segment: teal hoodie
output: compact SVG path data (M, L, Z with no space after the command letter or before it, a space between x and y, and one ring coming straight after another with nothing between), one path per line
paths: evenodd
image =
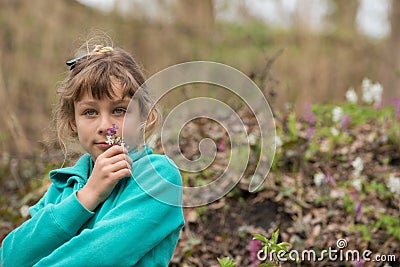
M121 179L105 202L100 205L92 212L86 209L79 201L76 196L76 191L80 189L85 185L93 167L93 161L89 154L83 155L74 166L51 171L50 176L52 183L48 190L40 201L29 209L32 218L25 222L9 234L3 241L0 251L1 258L0 265L4 267L43 266L143 266L148 267L167 266L175 249L184 221L182 209L180 203L182 195L181 186L181 176L175 164L165 155L152 154L152 150L145 145L144 149L136 149L129 154L133 160L132 169L132 176ZM162 202L157 197L157 192L163 195Z

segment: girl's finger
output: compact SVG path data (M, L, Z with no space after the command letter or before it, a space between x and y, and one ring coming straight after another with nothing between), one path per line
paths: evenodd
M133 163L133 160L128 156L126 159L126 160L129 164L131 167Z
M131 175L131 171L128 169L122 169L118 171L113 174L114 178L119 180L125 177L130 177Z
M115 173L116 172L120 171L118 170L126 169L130 170L131 168L128 162L124 161L120 161L112 165L110 171Z
M127 153L127 152L126 148L120 147L122 146L115 145L109 148L98 157L109 158L110 158L116 155L123 153Z
M108 163L110 164L114 164L121 161L126 161L130 160L129 156L126 154L120 153L122 154L118 154L108 159Z

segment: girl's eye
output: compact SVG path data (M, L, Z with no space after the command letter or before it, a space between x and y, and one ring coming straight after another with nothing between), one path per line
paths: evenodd
M126 109L122 108L118 108L114 110L114 113L118 115L121 115L126 113Z
M87 110L83 112L83 114L88 116L92 116L96 115L96 111L94 110Z

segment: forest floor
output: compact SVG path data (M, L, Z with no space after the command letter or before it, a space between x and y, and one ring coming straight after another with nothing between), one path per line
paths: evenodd
M207 206L185 209L186 224L173 260L172 266L219 266L217 259L228 256L236 262L236 266L258 266L261 262L255 257L251 242L253 233L261 234L269 238L277 228L280 232L280 240L291 244L290 249L299 251L314 250L319 256L322 250L335 249L340 251L337 245L345 239L346 245L343 251L357 250L360 254L369 249L372 253L370 259L360 260L353 259L333 260L327 257L319 260L304 260L300 263L286 262L282 266L384 266L386 262L391 266L400 266L400 164L399 125L393 109L379 110L372 108L346 104L341 107L345 119L336 123L332 121L332 113L334 106L314 106L305 120L295 118L293 114L275 116L278 135L283 143L277 150L274 164L262 188L254 193L248 193L248 177L241 180L237 186L225 197ZM394 255L396 261L377 262L376 255ZM346 116L351 117L352 124L347 122ZM192 131L193 136L200 131ZM200 175L195 179L202 179ZM338 132L331 128L336 127Z
M311 118L299 119L291 112L275 116L278 136L280 140L271 171L260 189L253 193L248 192L249 174L245 177L224 197L207 205L184 209L186 223L170 266L219 266L217 258L230 257L240 266L256 266L261 262L252 256L251 240L254 233L269 237L278 228L280 232L279 240L290 243L290 249L299 251L314 250L319 254L324 249L338 249L338 240L345 239L346 250L371 251L371 260L377 255L394 255L397 262L386 262L393 266L399 266L400 252L400 165L399 125L397 114L393 108L377 109L346 104L341 107L344 114L351 116L351 122L332 122L332 112L334 106L315 106L310 109ZM36 202L48 187L48 171L59 163L59 158L48 154L26 159L14 159L3 155L0 177L9 177L13 179L0 179L0 241L10 231L25 220L26 208ZM287 262L282 266L384 266L383 262L372 261L368 262L344 261L333 261L326 257L320 261L305 260L301 263ZM210 181L215 178L213 173L208 172L186 177L183 183L192 184ZM202 121L195 121L191 133L193 140L201 139L199 127L213 128ZM224 156L216 158L224 162L230 151L228 145L219 151ZM223 132L215 142L220 142L226 137ZM196 156L189 148L185 153ZM197 144L186 144L188 148Z

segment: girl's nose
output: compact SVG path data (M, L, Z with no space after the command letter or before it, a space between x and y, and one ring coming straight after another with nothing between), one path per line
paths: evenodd
M110 117L108 116L102 116L100 120L100 123L98 128L98 132L99 134L103 134L107 133L107 129L112 127L112 121Z

